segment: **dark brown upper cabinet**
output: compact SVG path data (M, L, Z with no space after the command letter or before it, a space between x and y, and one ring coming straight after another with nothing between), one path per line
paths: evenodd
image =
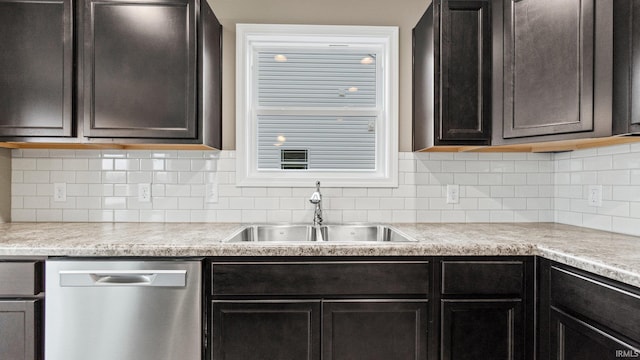
M493 72L494 80L493 145L611 136L612 4L610 0L495 0L493 9L494 57Z
M10 137L68 137L73 135L72 116L73 47L72 34L72 0L46 0L38 1L16 0L1 0L0 5L0 82L0 141Z
M640 1L634 0L615 0L613 4L614 8L614 60L613 75L614 79L613 96L613 134L640 133L640 89Z
M145 142L203 144L219 148L221 144L220 81L220 41L221 27L205 0L87 0L78 3L79 21L78 42L79 46L78 73L79 99L78 103L79 131L92 142Z
M413 30L413 150L417 151L434 146L453 145L489 145L491 140L491 51L492 47L491 22L491 2L479 0L464 1L448 0L434 0Z

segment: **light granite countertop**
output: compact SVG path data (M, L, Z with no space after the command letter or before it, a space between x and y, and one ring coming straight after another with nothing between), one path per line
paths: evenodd
M455 224L447 223L397 224L391 225L408 237L417 241L408 243L256 243L229 243L224 241L242 228L243 224L231 223L145 223L9 223L0 225L0 256L148 256L152 257L229 256L427 256L470 255L493 256L537 255L632 285L640 287L640 237L630 236L553 223L491 223Z

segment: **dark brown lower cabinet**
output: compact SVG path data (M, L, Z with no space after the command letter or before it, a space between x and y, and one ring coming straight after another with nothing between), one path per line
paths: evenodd
M543 259L538 259L539 302L538 313L538 358L556 360L601 360L640 357L640 289L571 267Z
M604 360L609 359L632 358L640 357L640 353L634 350L633 346L627 343L623 340L615 337L585 322L563 312L552 308L551 313L551 324L550 335L552 339L550 359L579 360Z
M322 360L386 360L390 359L399 360L411 360L426 359L427 347L428 301L413 301L409 302L393 301L325 301L323 305L322 336Z
M441 356L442 360L502 359L507 360L524 358L524 328L522 306L521 300L479 300L475 301L463 300L441 300L441 333L442 341Z
M280 360L320 360L320 354L319 346L320 340L320 301L278 301L276 302L213 302L213 325L212 329L213 347L213 359L220 360L245 360L249 359Z
M34 360L41 359L41 352L38 320L40 311L40 300L0 300L0 359L15 360Z

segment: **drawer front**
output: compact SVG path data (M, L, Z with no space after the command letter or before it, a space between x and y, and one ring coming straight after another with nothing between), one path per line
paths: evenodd
M640 343L640 294L631 292L605 283L597 279L561 268L552 266L550 283L551 301L552 306L573 315L583 317L609 328Z
M447 295L519 295L523 293L524 273L524 264L520 261L442 261L442 294Z
M429 262L296 262L286 263L214 263L212 267L213 277L213 296L343 296L356 295L360 296L377 295L381 296L388 295L425 296L429 293Z
M42 263L38 261L27 261L23 262L0 262L0 296L31 296L40 293L42 289Z

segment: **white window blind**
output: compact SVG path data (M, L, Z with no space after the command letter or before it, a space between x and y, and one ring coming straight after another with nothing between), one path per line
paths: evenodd
M326 186L397 186L398 28L392 27L238 24L236 28L236 73L237 181L239 186L307 186L320 179Z
M299 49L295 51L278 50L262 51L257 52L257 144L258 169L283 169L282 150L305 150L308 157L306 166L297 170L375 170L377 103L378 80L376 58L377 54L368 52L356 52L347 48L334 49L326 48L320 49ZM316 115L320 108L323 112L330 111L332 115Z

